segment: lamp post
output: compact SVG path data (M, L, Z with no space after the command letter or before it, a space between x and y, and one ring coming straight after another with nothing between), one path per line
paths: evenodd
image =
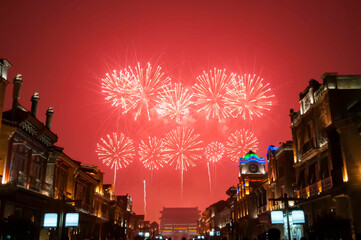
M65 199L65 198L64 194L62 198L60 201L61 206L60 207L59 222L58 235L58 239L61 240L63 235L64 221L65 208L67 201L68 203L75 202L81 202L81 200L75 200Z
M276 198L270 198L269 201L278 202L284 202L285 204L285 212L287 220L288 238L288 240L291 240L291 232L290 228L289 213L289 201L293 201L302 200L298 198L288 198L287 193L286 194L285 192L284 197Z

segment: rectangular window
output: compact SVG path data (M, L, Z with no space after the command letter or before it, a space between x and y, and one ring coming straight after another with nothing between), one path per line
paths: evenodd
M76 183L76 187L75 200L83 200L84 189L84 185L80 182L78 180Z
M309 183L310 185L315 183L316 181L316 163L312 163L314 164L310 165L309 170Z
M313 123L311 122L308 123L308 128L310 140L313 140L315 137L314 128L313 127Z
M38 156L32 156L30 166L29 175L33 180L37 180L41 178L41 158Z
M282 186L281 187L281 197L284 197L285 192L286 194L285 185L284 185Z
M58 190L58 197L61 198L64 193L65 195L67 183L67 179L68 175L67 170L66 170L60 166L58 166L56 167L55 176L55 186Z
M305 187L306 186L305 181L305 169L301 170L300 170L298 178L298 187L301 189Z
M325 157L321 159L320 164L320 177L321 179L325 179L325 178L329 177L329 170L328 161L328 157Z
M283 176L284 178L285 173L283 161L279 161L278 168L278 179L282 178Z
M14 149L13 160L13 164L11 167L16 170L23 172L26 172L28 160L29 149L22 145L16 145Z

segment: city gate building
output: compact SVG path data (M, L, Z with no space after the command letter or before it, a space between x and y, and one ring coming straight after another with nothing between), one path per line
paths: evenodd
M165 206L161 212L160 225L160 234L165 238L171 238L174 240L180 240L183 236L187 239L194 238L197 234L197 221L200 214L200 210L198 210L198 207L188 208L165 208Z

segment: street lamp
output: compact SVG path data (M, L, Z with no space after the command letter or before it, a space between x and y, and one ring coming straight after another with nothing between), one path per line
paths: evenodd
M285 206L284 208L286 216L287 225L288 235L288 240L291 240L290 219L289 221L290 209L290 205L294 206L289 202L294 202L302 199L296 198L288 198L287 193L285 193L283 199L282 197L278 198L270 198L269 201L278 202L283 202ZM299 212L295 213L296 214L300 214ZM271 211L271 215L272 217L272 213ZM303 215L303 210L302 213ZM299 209L298 211L300 211ZM293 210L292 212L294 212ZM299 223L301 223L300 221Z

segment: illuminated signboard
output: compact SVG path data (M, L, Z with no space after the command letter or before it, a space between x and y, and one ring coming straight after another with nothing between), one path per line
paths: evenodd
M305 222L305 218L304 211L302 210L293 210L292 213L292 220L293 224L304 224Z
M150 236L150 233L149 232L145 232L145 235L143 236L148 237Z
M209 234L209 236L214 236L214 231L210 231Z
M271 223L274 224L284 224L284 219L283 212L281 211L271 211Z
M79 223L79 213L66 213L65 218L65 227L77 227Z
M57 227L58 214L56 213L46 213L45 212L44 217L43 227Z

